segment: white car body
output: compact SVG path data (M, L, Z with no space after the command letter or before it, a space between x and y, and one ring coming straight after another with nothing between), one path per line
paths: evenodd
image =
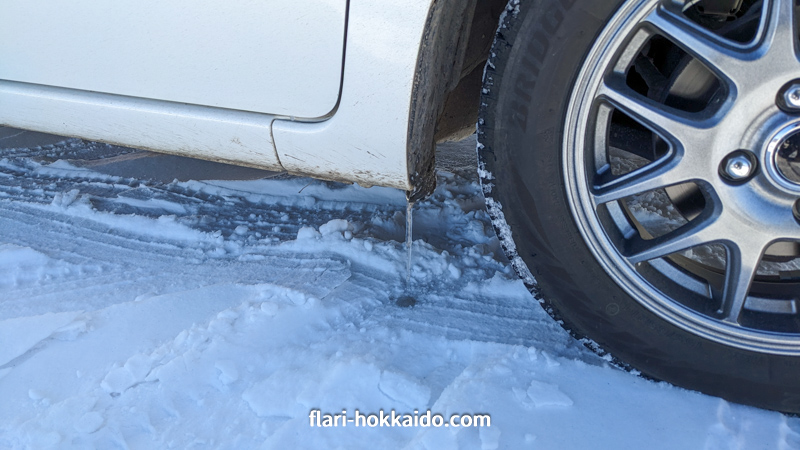
M477 132L482 192L501 248L546 311L600 355L641 373L734 401L796 414L800 413L800 269L800 124L798 28L799 7L797 0L299 0L139 0L0 0L0 125L327 179L404 189L410 204L434 191L435 143Z
M458 56L435 50L434 40L442 26L436 26L437 8L456 18L463 36L465 27L460 21L471 18L474 2L419 0L340 0L191 2L187 0L145 0L137 2L81 0L77 2L1 0L0 13L5 19L0 32L0 124L9 126L212 160L370 185L382 185L410 191L422 189L424 165L430 165L433 124L428 124L425 138L415 137L414 116L435 120L445 96L424 77L449 77L447 71L425 71L424 64L458 65ZM450 79L439 85L455 86Z

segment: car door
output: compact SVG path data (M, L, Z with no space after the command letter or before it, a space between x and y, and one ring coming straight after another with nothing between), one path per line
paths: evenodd
M3 25L0 29L0 79L42 85L285 116L316 118L326 116L336 105L340 87L347 0L141 0L134 2L119 0L3 0L0 4Z
M417 76L423 40L428 39L432 0L297 0L142 0L134 3L117 0L0 0L0 15L8 26L0 27L0 125L204 159L344 181L414 190L413 174L433 172L408 164L432 161L429 146L410 143L409 121L415 104L418 111L434 111L426 106L433 97L417 88L431 85ZM408 158L409 148L429 156Z

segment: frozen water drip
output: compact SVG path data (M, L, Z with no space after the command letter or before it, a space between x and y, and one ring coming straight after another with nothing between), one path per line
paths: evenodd
M406 223L406 237L405 242L407 251L406 272L406 288L408 289L410 282L411 277L412 255L412 234L413 216L412 212L413 210L414 202L409 201L407 204Z
M405 242L407 254L406 265L406 274L404 294L395 299L395 304L400 307L413 307L417 302L413 295L410 294L412 262L412 230L413 218L412 213L414 202L409 201L407 205L406 218L406 237Z

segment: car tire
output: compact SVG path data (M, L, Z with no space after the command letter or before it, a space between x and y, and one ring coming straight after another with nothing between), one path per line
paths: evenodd
M694 155L690 144L677 150L658 121L640 120L639 110L667 111L694 127L701 127L741 101L755 101L739 90L736 97L720 81L699 105L682 107L673 94L656 95L649 89L624 87L626 99L596 93L612 81L639 85L651 62L685 72L688 60L698 60L713 68L685 42L668 33L659 34L649 21L670 3L653 0L578 1L574 0L511 0L502 18L485 72L478 132L479 170L488 207L495 229L512 264L547 312L599 354L612 356L620 367L640 372L645 376L740 403L791 413L800 413L800 316L790 307L800 300L800 285L796 271L776 276L757 272L738 298L735 288L743 282L749 248L734 234L696 240L704 250L723 251L722 263L693 260L686 245L674 246L675 252L639 258L633 248L650 249L680 235L678 229L733 220L724 215L740 206L730 203L745 195L765 236L795 243L799 234L770 216L756 217L767 205L789 203L800 196L773 186L760 146L745 149L757 167L747 180L732 180L720 173L687 178L700 207L685 209L660 184L650 192L670 201L664 208L682 215L684 223L658 237L635 217L632 196L607 196L601 186L618 186L628 173L609 175L611 144L646 148L629 158L646 162L628 172ZM762 108L771 119L762 128L768 130L796 120L776 108L773 100ZM771 240L754 264L760 272L765 259L796 265L798 258L775 256ZM737 148L709 151L700 165L727 168L717 155ZM627 126L643 136L604 137L603 133ZM721 47L727 37L701 32L689 37L706 36ZM670 18L701 26L688 16L666 11ZM788 2L764 1L763 15ZM726 225L742 235L742 224L730 222ZM765 189L771 193L769 199L754 196ZM646 50L654 57L640 62ZM666 48L675 55L661 57Z

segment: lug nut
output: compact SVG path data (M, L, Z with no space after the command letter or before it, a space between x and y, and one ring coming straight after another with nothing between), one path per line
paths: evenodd
M726 174L732 179L737 180L741 180L749 177L753 170L752 164L749 159L743 156L736 156L729 159L726 164Z
M796 114L800 113L800 79L795 79L783 85L783 86L778 92L776 98L776 103L779 108L785 112L792 114Z
M787 106L792 109L800 110L800 85L793 85L787 89L784 94L784 99Z
M723 177L729 181L736 183L744 182L750 178L756 172L757 162L754 156L748 152L742 151L738 151L730 154L724 159L720 168L720 172Z

